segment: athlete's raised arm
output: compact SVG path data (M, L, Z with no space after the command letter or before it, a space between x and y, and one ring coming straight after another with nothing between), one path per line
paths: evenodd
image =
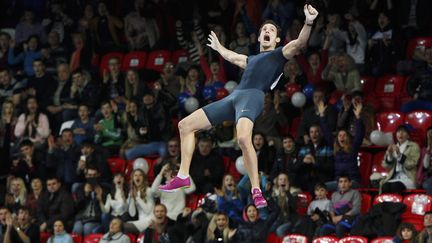
M206 45L208 46L219 53L224 59L230 62L235 65L239 66L239 67L244 69L246 67L247 63L247 56L245 55L239 54L230 50L229 50L222 45L219 41L216 35L212 30L208 37L209 43Z
M294 56L306 45L310 35L314 19L318 16L318 12L315 8L308 4L304 4L304 11L306 18L304 25L297 39L291 41L283 47L282 51L285 58L291 58Z

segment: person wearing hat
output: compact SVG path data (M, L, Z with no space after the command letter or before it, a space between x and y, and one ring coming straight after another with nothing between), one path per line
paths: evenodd
M416 187L415 182L417 166L420 156L420 149L418 144L409 140L409 127L405 125L399 125L396 130L396 144L390 144L387 149L385 156L382 162L383 167L389 170L388 176L380 182L380 193L400 193L407 189L415 189Z

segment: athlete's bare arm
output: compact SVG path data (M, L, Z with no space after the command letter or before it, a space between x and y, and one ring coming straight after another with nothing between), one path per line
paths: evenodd
M210 43L206 45L212 48L212 49L216 51L226 60L230 62L235 65L239 66L239 67L244 69L246 67L247 63L247 56L245 55L239 54L230 50L229 50L222 45L219 41L216 35L212 30L209 35L208 39Z
M288 59L293 57L306 45L310 35L312 26L314 20L318 15L318 11L310 5L305 3L304 7L304 11L306 18L305 23L297 39L291 41L283 47L282 51L284 56L284 57Z

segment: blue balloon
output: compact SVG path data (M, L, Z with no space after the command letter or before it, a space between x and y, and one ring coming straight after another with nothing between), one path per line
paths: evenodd
M315 86L312 84L307 84L305 87L304 85L303 92L308 99L312 99L313 95L313 93L315 90Z
M210 101L215 99L216 91L214 87L212 86L207 86L203 88L202 93L203 98L207 101Z
M223 82L219 81L215 81L213 84L213 86L215 89L216 90L221 89L219 88L224 88L225 84Z
M189 99L190 95L190 94L186 92L183 92L179 94L177 98L178 102L180 108L182 109L184 108L184 104L188 97Z

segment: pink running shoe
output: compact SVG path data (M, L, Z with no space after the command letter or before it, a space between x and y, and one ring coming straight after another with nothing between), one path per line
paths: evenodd
M190 181L190 177L186 178L187 179L182 179L176 176L164 185L160 186L159 189L161 191L168 192L172 192L179 188L186 188L190 187L191 183Z
M262 208L267 207L267 203L265 199L262 195L262 193L260 189L258 188L253 188L252 192L252 196L254 203L257 208Z

